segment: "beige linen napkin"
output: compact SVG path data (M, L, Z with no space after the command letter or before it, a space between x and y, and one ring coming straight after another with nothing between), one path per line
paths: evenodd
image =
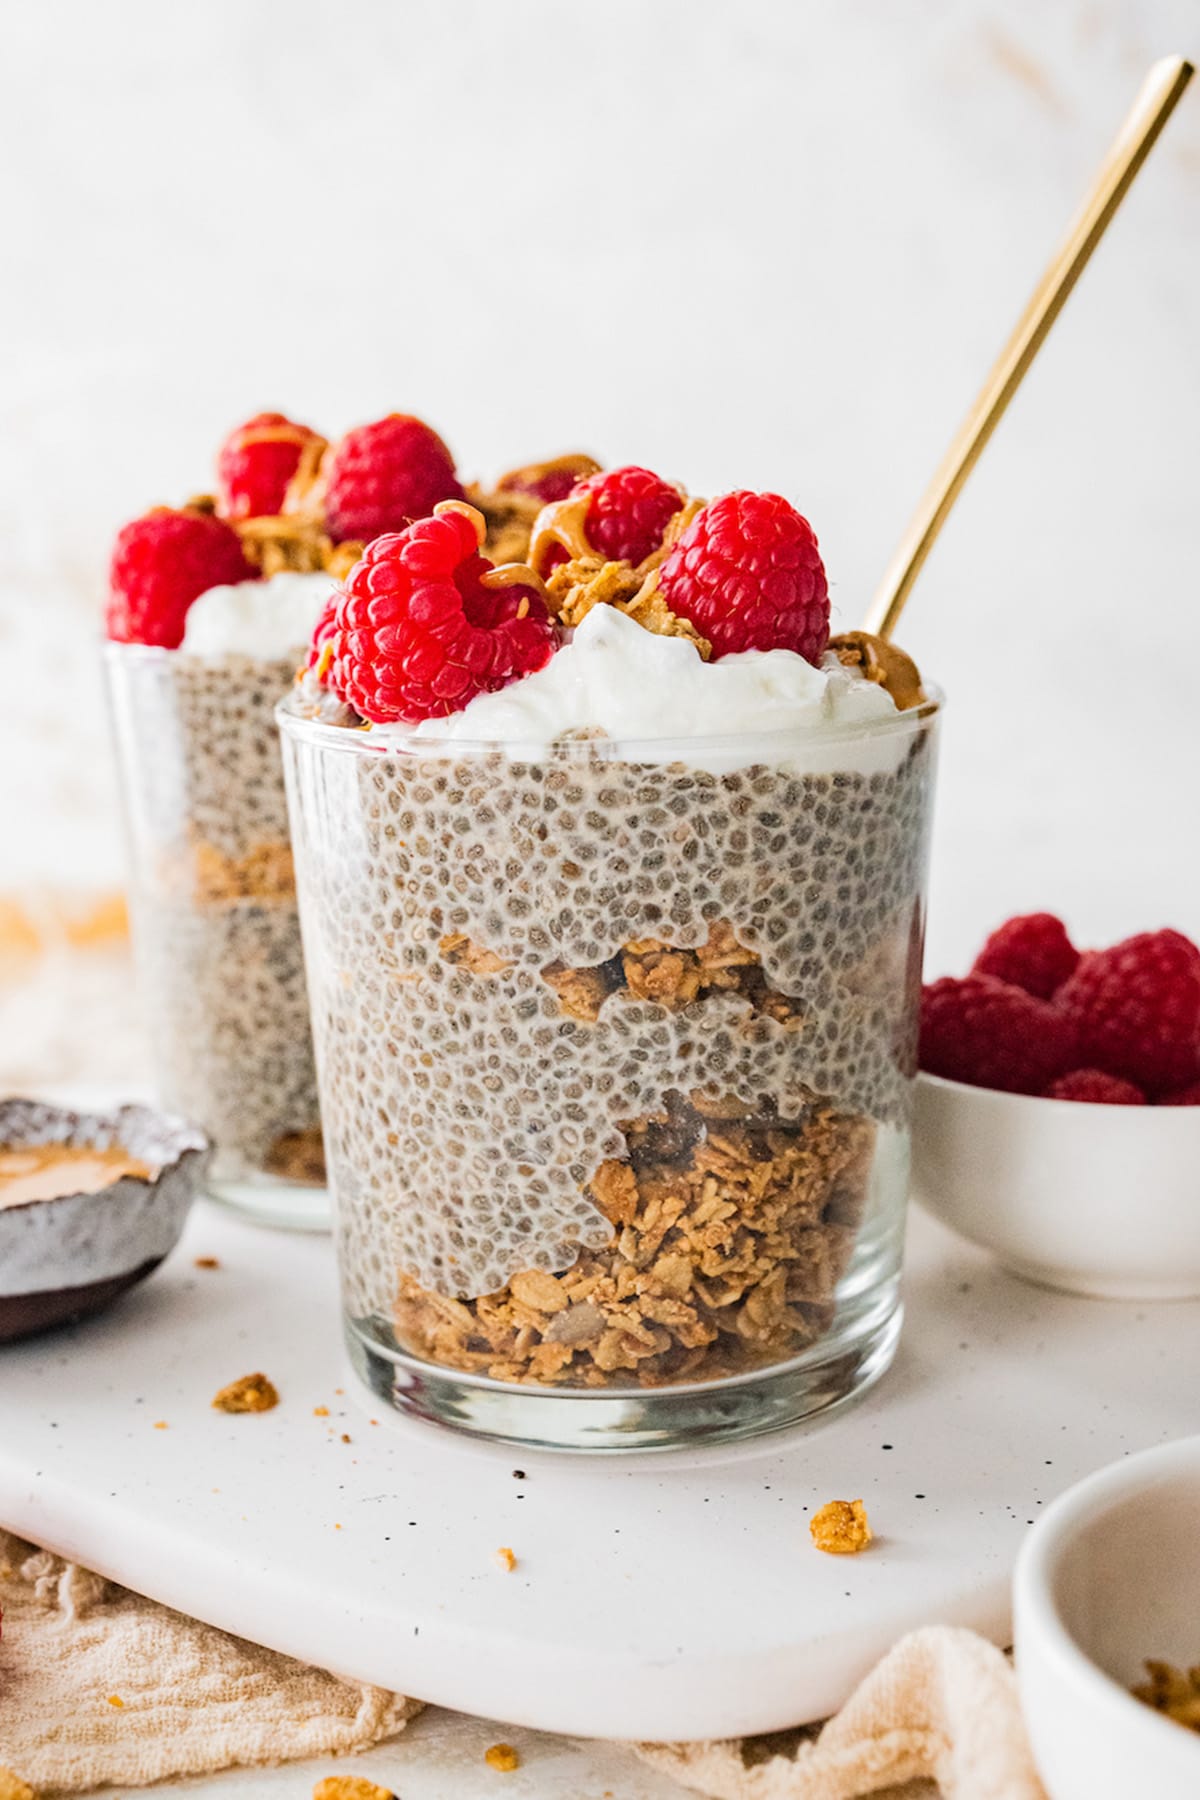
M75 1793L108 1783L131 1786L238 1765L258 1765L361 1750L398 1732L420 1705L381 1689L347 1682L199 1623L0 1531L0 1766L13 1770L43 1795ZM775 1740L637 1747L640 1757L691 1792L719 1800L857 1800L923 1777L937 1781L948 1800L1045 1800L1030 1759L1011 1670L1002 1654L970 1632L933 1626L902 1639L817 1736L802 1732L792 1755L767 1755Z
M793 1756L776 1756L748 1767L744 1742L637 1747L643 1759L709 1800L854 1800L923 1777L934 1781L948 1800L1047 1800L1032 1763L1010 1664L998 1649L969 1631L947 1627L928 1627L904 1637L863 1681L840 1712L812 1740L798 1744Z
M420 1705L379 1688L353 1684L180 1615L0 1530L0 1765L13 1770L41 1794L74 1793L109 1783L131 1786L238 1765L258 1765L363 1749L396 1733Z

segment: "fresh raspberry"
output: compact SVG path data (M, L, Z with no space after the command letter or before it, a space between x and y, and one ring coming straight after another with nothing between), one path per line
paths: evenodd
M484 579L494 566L479 553L484 520L472 510L454 504L396 534L385 534L371 543L339 593L326 682L330 689L372 723L413 722L458 711L479 693L494 691L546 664L557 645L557 633L540 595L527 585L485 586Z
M428 516L440 500L464 498L449 449L431 428L413 416L395 413L373 423L349 431L331 451L325 475L326 528L335 542L357 539L367 542L384 532L399 532L412 520Z
M106 629L109 639L175 648L183 639L186 613L192 602L209 588L256 579L258 571L246 560L237 532L225 521L202 509L157 507L125 526L118 535L112 553L109 578L110 594L106 612Z
M593 549L608 561L627 561L635 565L660 547L668 522L683 506L683 496L677 489L644 467L628 466L590 476L574 485L572 496L587 493L590 497L584 520L584 531Z
M927 1072L979 1087L1040 1095L1049 1083L1078 1064L1077 1046L1072 1025L1052 1004L992 977L972 974L964 979L944 978L922 989L920 1065Z
M523 466L502 475L497 483L497 492L526 494L546 505L567 498L575 484L588 477L600 473L601 465L585 453L569 453L550 461Z
M1146 1105L1146 1096L1136 1085L1097 1069L1086 1068L1072 1071L1051 1083L1045 1090L1045 1097L1067 1101L1123 1105Z
M712 644L714 658L738 651L786 648L817 664L828 642L830 612L826 576L813 530L797 510L778 494L737 491L709 503L695 518L667 556L660 571L659 588L672 611L691 622Z
M1187 1086L1159 1096L1157 1105L1182 1106L1200 1105L1200 1080Z
M1048 912L1011 918L990 935L972 968L971 973L992 976L1048 1000L1072 973L1079 960L1079 953L1071 943L1064 924Z
M1088 1064L1131 1081L1152 1096L1187 1086L1200 1077L1200 949L1173 929L1135 935L1109 949L1084 953L1075 971L1057 994L1055 1003L1077 1026L1082 1053Z
M287 489L309 444L322 442L317 433L277 412L260 413L232 432L220 449L217 466L218 484L223 512L232 519L276 515L282 512Z

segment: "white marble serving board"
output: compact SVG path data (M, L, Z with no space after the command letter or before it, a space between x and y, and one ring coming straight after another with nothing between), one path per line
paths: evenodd
M644 1739L752 1733L826 1715L905 1629L940 1619L1008 1638L1010 1570L1022 1533L1057 1491L1108 1460L1193 1429L1187 1373L1200 1358L1200 1303L1130 1305L1057 1296L1017 1282L920 1215L911 1226L907 1325L896 1366L865 1401L820 1427L741 1449L599 1461L494 1450L388 1418L354 1387L341 1356L330 1240L253 1228L203 1202L165 1268L104 1319L0 1352L0 1522L175 1607L292 1655L459 1710L562 1733ZM807 1518L827 1498L863 1496L878 1538L868 1555L825 1557L810 1546ZM268 1415L225 1417L209 1405L220 1384L259 1369L277 1382L283 1403ZM504 1574L493 1553L507 1544L519 1562ZM219 1257L219 1271L196 1269L198 1255Z

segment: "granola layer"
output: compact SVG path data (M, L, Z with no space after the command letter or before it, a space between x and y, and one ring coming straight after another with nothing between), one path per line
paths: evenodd
M498 1293L467 1301L436 1294L402 1273L394 1312L397 1337L406 1348L442 1365L517 1383L595 1387L613 1384L643 1386L716 1379L789 1358L820 1337L832 1323L836 1285L848 1264L868 1193L876 1130L874 1122L814 1101L805 1119L785 1127L768 1116L748 1116L735 1098L713 1104L701 1094L668 1094L663 1111L625 1124L629 1158L602 1163L589 1185L591 1195L614 1229L603 1249L584 1252L565 1274L522 1270Z

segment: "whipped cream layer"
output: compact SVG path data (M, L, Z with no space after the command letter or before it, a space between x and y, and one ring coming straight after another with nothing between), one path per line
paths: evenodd
M338 583L328 574L284 571L268 579L214 587L201 594L188 610L182 649L207 659L236 654L262 660L276 659L294 651L299 655L308 643L327 598Z
M874 742L827 737L830 732L863 730L900 716L888 691L828 655L818 668L789 650L747 651L706 663L688 640L652 634L610 605L596 605L546 666L497 692L478 696L457 714L424 721L407 735L422 739L521 746L522 751L543 748L571 733L637 741L637 761L687 764L719 775L763 760L784 761L812 774L847 768L887 771L895 769L907 749L906 734L882 733ZM755 739L775 733L794 733L799 741L780 756L779 746L755 746ZM720 744L705 740L737 738L745 741Z

